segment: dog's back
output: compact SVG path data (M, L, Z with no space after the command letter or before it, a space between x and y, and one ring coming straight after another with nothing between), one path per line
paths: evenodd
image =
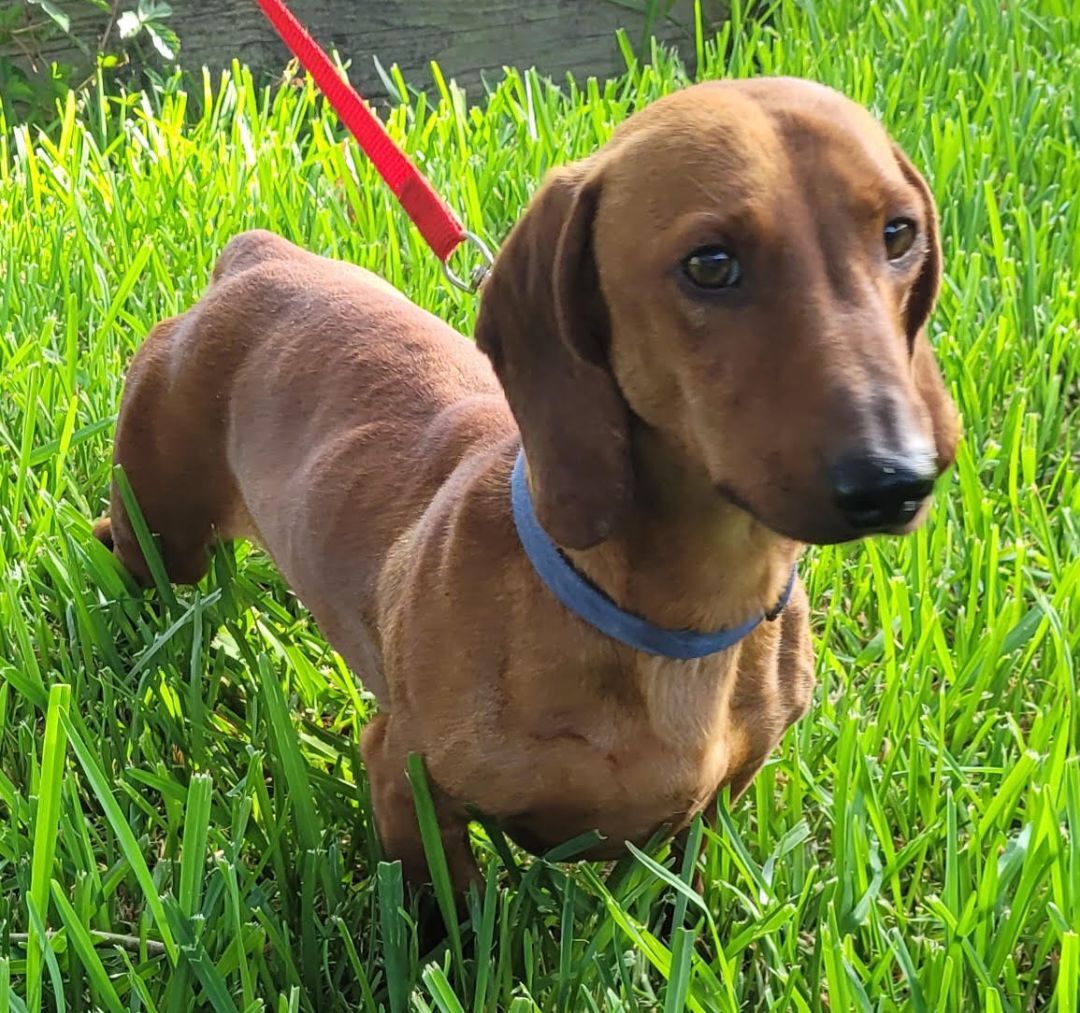
M171 580L193 583L204 574L211 538L249 537L270 549L276 564L332 638L352 638L366 614L387 551L404 530L417 521L448 474L470 450L507 439L516 429L490 365L474 345L376 276L357 267L311 254L268 232L254 231L235 237L222 252L205 296L188 312L157 325L132 362L121 407L114 458L128 476L151 531L162 533L162 555ZM98 529L129 570L147 582L150 576L120 500L114 492L110 528Z

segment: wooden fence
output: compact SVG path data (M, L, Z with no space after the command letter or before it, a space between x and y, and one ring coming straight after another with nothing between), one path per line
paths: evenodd
M637 48L645 31L648 0L499 0L487 2L444 0L293 0L291 8L322 45L334 48L351 63L350 75L365 93L375 98L386 93L372 57L387 67L397 62L410 85L425 88L431 84L430 63L437 60L443 72L475 95L483 73L498 73L503 66L532 67L557 78L565 74L607 76L624 68L614 33L623 27ZM281 69L287 55L253 0L172 0L173 13L167 22L181 40L180 63L187 68L224 68L235 58L263 71ZM652 22L658 39L678 46L692 60L693 0L659 3L670 12ZM75 33L86 40L100 37L109 19L83 0L52 0L70 16ZM78 64L81 54L62 38L42 44L37 55L46 59ZM724 0L704 0L705 16L715 22L722 14ZM18 54L10 43L0 46L0 56ZM40 17L40 7L27 9ZM124 0L116 8L132 6Z

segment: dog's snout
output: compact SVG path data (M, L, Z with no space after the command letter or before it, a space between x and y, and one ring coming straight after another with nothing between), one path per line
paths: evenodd
M894 528L911 522L933 489L936 476L935 464L931 454L927 452L902 456L872 455L851 456L839 460L829 469L835 504L853 528L863 531Z

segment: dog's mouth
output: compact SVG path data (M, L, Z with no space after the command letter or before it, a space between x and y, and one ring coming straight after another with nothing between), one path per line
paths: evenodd
M846 515L839 510L827 508L818 512L812 517L801 518L773 516L757 507L744 495L727 482L714 483L715 492L727 502L776 535L806 544L825 545L846 543L877 535L900 536L911 534L924 522L933 500L932 493L920 498L905 501L897 516L888 518L876 516L870 510L861 516Z
M773 528L749 502L749 501L729 484L725 482L715 483L714 488L722 498L741 511L747 514L756 521L766 527Z

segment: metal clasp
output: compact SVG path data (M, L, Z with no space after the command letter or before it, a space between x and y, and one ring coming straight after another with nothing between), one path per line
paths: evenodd
M443 262L443 270L446 277L457 289L473 295L478 291L485 280L494 261L494 256L483 240L475 234L466 230L464 234L466 239L475 246L483 258L483 262L474 266L469 275L469 280L465 281L457 275L449 265L449 258Z

